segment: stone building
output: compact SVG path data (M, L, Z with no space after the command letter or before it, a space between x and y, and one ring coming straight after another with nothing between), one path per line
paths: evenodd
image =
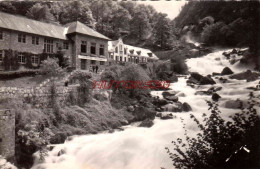
M91 69L92 65L97 65L101 67L106 63L108 55L108 42L109 38L95 31L82 23L78 21L67 24L63 26L42 22L26 18L26 17L8 14L0 11L0 69L3 70L4 59L6 55L5 51L10 49L15 52L18 58L19 68L24 67L28 61L28 57L25 56L24 52L30 53L30 61L33 66L38 67L42 58L42 53L48 56L58 52L62 52L64 56L68 58L72 67L86 70Z
M158 57L152 52L148 49L146 49L129 45L123 43L122 37L117 40L115 41L109 41L108 43L109 61L123 62L142 63L150 62L158 60Z

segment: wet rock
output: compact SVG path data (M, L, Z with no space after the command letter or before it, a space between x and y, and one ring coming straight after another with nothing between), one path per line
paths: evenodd
M162 113L158 112L156 113L156 117L162 117Z
M167 114L165 115L164 115L160 118L163 120L173 119L175 117L171 114Z
M226 67L222 70L221 75L228 75L233 74L233 71L228 67Z
M136 108L135 109L132 113L134 116L134 120L139 121L141 121L147 119L147 118L154 119L156 114L156 111L152 110L142 106Z
M218 73L214 72L213 71L212 76L218 76L222 74Z
M113 129L111 129L107 132L110 133L114 133L116 131Z
M166 92L162 92L163 97L168 96L174 96L179 92L175 91L164 91Z
M247 80L247 82L254 81L258 79L259 79L260 75L260 73L253 72L250 70L246 70L248 71L236 74L230 76L231 79L243 80Z
M230 52L223 52L222 55L224 55L228 60L230 56Z
M225 108L234 109L240 109L243 105L243 103L239 100L229 100L224 103Z
M220 61L220 58L215 58L216 61Z
M192 72L191 75L191 77L198 81L200 81L203 77L203 76L196 72Z
M177 82L178 81L178 77L174 74L174 72L167 71L163 71L158 73L158 78L161 80L166 80L172 82L170 83Z
M171 103L166 105L162 107L164 110L164 111L175 112L181 112L182 110L182 103L180 102L173 102L175 103Z
M200 82L195 79L191 77L189 77L189 79L185 82L188 84L198 84Z
M58 156L60 156L66 153L64 149L62 149L58 152Z
M192 109L190 105L186 102L185 102L182 104L182 108L184 112L188 112L193 110Z
M160 99L156 98L157 99L154 99L152 103L156 106L159 107L163 106L169 103L168 102L168 101L164 99Z
M180 92L181 93L176 94L176 96L181 97L185 97L186 95L184 93Z
M176 96L167 96L164 98L170 101L177 102L178 101L178 97Z
M206 77L202 77L200 80L200 84L202 85L215 84L217 83L210 77L208 76Z
M217 101L222 97L217 94L218 93L213 93L212 98L213 101Z
M197 91L196 90L195 95L211 95L212 93L212 91Z
M213 87L211 87L207 90L209 93L213 93L221 90L223 88L221 86L217 87L211 86Z
M139 126L140 127L148 127L148 128L153 126L154 124L154 122L150 119L145 119L144 122L143 120Z
M222 77L219 78L219 79L221 83L226 83L227 81L227 79Z
M134 107L135 106L128 106L127 109L128 111L133 112L135 110Z

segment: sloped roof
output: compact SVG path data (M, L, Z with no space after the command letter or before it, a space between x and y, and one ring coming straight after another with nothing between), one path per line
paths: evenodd
M109 38L95 31L82 23L78 21L74 21L76 22L73 22L69 24L66 25L68 25L68 29L67 34L74 33L74 32L83 34L96 37L103 39L111 40Z
M49 23L42 22L26 18L26 17L15 15L9 14L2 12L0 12L0 27L3 28L19 31L34 34L50 37L59 39L63 39L65 40L67 39L66 34L75 32L95 37L110 40L107 37L95 31L83 24L77 21L78 22L73 22L69 24L66 25L68 26L62 26Z
M125 45L129 51L132 50L134 50L134 54L139 54L137 52L141 51L141 56L144 56L150 59L153 59L158 60L158 58L153 52L148 49L138 47L129 45ZM148 53L152 53L152 57L149 56Z

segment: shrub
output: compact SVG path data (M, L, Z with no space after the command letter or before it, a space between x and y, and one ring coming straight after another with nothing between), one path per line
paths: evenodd
M42 72L48 74L52 76L60 76L64 75L65 72L64 71L58 64L57 62L59 62L55 59L48 58L48 59L43 61L41 65L41 68Z
M226 121L220 116L221 112L219 111L217 103L207 102L211 111L210 115L203 114L203 119L204 125L193 115L191 113L191 118L195 121L200 131L195 138L191 138L187 133L186 127L184 123L186 142L179 138L175 141L172 142L176 153L172 153L168 148L166 148L173 162L173 165L177 168L250 168L260 166L257 158L260 155L259 148L260 139L258 135L260 128L260 119L254 106L259 106L259 101L250 93L249 106L246 110L242 108L242 113L237 113L231 117L232 121ZM250 150L250 154L246 152ZM246 151L244 153L240 151Z
M28 76L33 76L41 73L41 71L37 70L23 70L21 71L16 71L4 72L0 72L0 79L3 80L13 79L16 78Z

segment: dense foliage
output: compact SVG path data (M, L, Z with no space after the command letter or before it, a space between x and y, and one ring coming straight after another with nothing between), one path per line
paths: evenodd
M252 50L256 49L259 41L258 36L259 31L260 9L260 5L259 1L243 1L239 2L233 1L203 1L201 2L190 2L185 5L181 11L178 17L174 19L175 26L181 29L185 32L191 31L196 38L196 39L201 41L210 45L237 46L235 45L244 46L250 46Z
M168 148L166 148L173 162L173 165L177 168L201 168L199 169L208 168L253 168L259 166L258 158L260 154L259 148L260 138L258 134L260 129L260 118L255 107L259 107L259 98L254 96L251 92L247 108L241 108L241 112L232 116L230 121L225 120L221 115L221 113L218 108L218 104L214 102L208 102L210 113L209 115L203 114L203 121L199 121L194 115L190 115L191 119L196 123L199 129L199 133L194 137L190 136L187 132L186 124L184 124L185 134L184 133L186 141L179 138L175 141L172 142L174 146L174 153Z

